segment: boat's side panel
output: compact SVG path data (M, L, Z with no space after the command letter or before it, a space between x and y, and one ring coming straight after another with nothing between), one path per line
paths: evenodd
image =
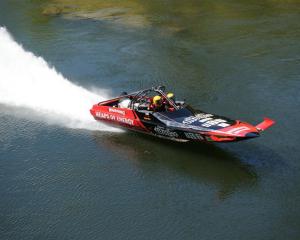
M107 106L99 105L98 104L93 106L93 107L90 111L93 116L96 120L108 122L108 123L120 125L120 126L128 128L135 128L140 131L148 131L133 110L126 108L120 108Z

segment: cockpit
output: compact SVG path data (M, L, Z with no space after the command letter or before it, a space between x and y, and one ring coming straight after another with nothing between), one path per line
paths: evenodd
M166 93L165 91L165 87L161 86L157 87L156 87L140 91L129 95L125 95L124 97L119 99L118 106L120 108L128 108L139 111L174 111L180 109L184 105L184 101L176 101L173 92L172 94L172 98L171 98L167 96L171 96L170 93ZM160 99L161 103L160 102L161 106L155 108L155 99Z

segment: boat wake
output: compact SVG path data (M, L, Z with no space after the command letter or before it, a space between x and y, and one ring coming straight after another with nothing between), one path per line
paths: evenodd
M88 111L94 103L107 99L108 97L104 90L99 90L95 93L74 84L65 78L52 67L51 68L43 58L35 56L34 54L23 49L21 45L17 43L4 27L0 27L0 104L10 107L9 113L18 116L22 115L22 111L27 110L34 113L33 117L51 124L55 124L66 127L92 130L109 131L119 131L118 129L107 126L94 120ZM32 119L32 114L27 113L22 116L30 116Z

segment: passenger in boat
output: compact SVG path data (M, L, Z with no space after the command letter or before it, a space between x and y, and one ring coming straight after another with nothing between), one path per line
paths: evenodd
M174 93L170 92L167 94L167 97L175 103L176 101Z
M168 99L164 99L164 103L165 107L167 110L168 111L174 111L175 109L173 105L171 105L169 101L166 100ZM176 102L174 93L170 92L167 94L167 98L172 101L173 101L176 106Z

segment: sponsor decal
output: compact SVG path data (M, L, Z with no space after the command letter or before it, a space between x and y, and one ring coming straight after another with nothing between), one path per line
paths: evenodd
M185 124L191 124L197 121L202 123L208 121L208 120L212 120L214 118L210 118L214 116L211 114L200 113L198 114L194 115L196 116L191 116L184 119L183 122Z
M162 127L156 126L154 129L155 132L161 135L175 138L179 136L178 135L176 132L171 131L168 129Z
M96 112L96 116L99 118L105 119L107 120L116 121L130 125L134 125L134 121L131 119L130 119L123 117L116 116L108 113Z
M220 119L213 119L211 120L210 120L204 123L202 126L208 127L215 126L225 127L230 126L227 122L226 120Z
M134 125L134 123L132 119L130 119L123 117L117 117L117 121L120 122L130 125Z
M226 120L222 119L214 119L212 114L200 113L193 116L191 116L184 119L182 123L188 125L196 122L200 123L203 127L213 127L211 126L227 127L231 125L229 124L228 124Z
M184 136L185 134L186 138L196 140L204 140L204 139L200 134L194 133L184 132Z
M116 118L116 116L114 115L112 115L108 113L96 112L96 116L103 119L111 120L115 120Z
M109 108L109 112L113 112L116 113L123 115L125 115L125 111L119 109L113 108Z

